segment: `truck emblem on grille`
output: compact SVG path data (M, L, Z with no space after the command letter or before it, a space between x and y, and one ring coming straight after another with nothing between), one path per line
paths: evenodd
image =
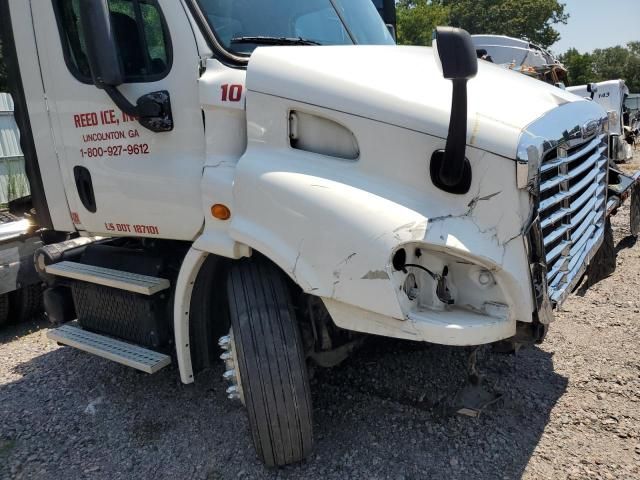
M599 123L597 120L593 120L584 124L582 128L582 134L585 139L590 137L596 134L598 129Z

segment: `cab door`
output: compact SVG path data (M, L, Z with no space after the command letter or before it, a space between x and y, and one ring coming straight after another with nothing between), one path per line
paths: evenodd
M31 0L35 34L58 157L74 222L79 230L115 236L136 236L191 240L201 231L204 219L201 200L200 185L204 161L204 130L198 96L199 54L187 15L181 2L174 0L108 0L112 29L124 75L124 84L116 88L133 105L144 95L160 91L169 92L173 124L172 131L154 132L144 127L133 117L122 112L105 92L93 85L79 13L80 0Z

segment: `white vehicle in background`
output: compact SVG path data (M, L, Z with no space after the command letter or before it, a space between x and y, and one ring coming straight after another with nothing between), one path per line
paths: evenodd
M31 210L29 183L25 173L24 159L20 146L20 135L15 121L13 100L9 94L0 92L0 279L0 326L10 322L30 321L37 313L42 312L42 282L33 263L34 252L43 245L36 219Z
M260 459L272 466L300 461L312 452L313 426L308 363L335 367L368 334L455 346L476 346L502 342L514 347L542 342L553 319L553 307L561 305L587 271L591 279L606 263L609 244L606 147L607 114L598 104L479 61L468 33L447 27L437 29L436 48L396 46L371 0L53 0L0 0L0 23L15 84L17 110L37 213L49 230L77 234L80 238L44 247L36 253L37 267L48 285L45 301L49 318L64 325L48 333L53 340L153 374L174 361L185 384L217 362L221 347L229 398L246 404L252 436Z
M555 56L541 47L528 41L500 35L488 35L480 34L471 36L479 57L510 69L538 79L559 87L563 88L567 78L567 70Z
M610 158L617 162L623 162L633 159L633 148L626 138L625 127L630 127L624 123L625 101L630 92L624 80L610 80L586 85L567 87L567 91L584 98L590 99L602 106L607 112L609 119L609 146Z

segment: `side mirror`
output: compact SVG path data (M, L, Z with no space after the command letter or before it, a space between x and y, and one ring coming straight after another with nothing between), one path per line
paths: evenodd
M434 152L431 161L431 177L434 184L439 188L450 193L463 194L468 192L471 184L472 173L470 164L466 157L467 115L467 81L476 76L478 69L478 63L477 54L470 35L465 30L448 27L437 27L434 33L434 40L435 58L445 78L453 81L453 91L450 121L445 151L441 150Z
M120 110L133 117L137 117L142 126L154 132L167 132L172 130L174 126L169 92L165 91L154 92L140 97L135 106L116 88L124 83L124 73L119 54L117 41L111 22L111 15L107 0L79 0L80 21L84 35L89 66L95 86L105 91Z
M386 24L387 29L395 42L397 42L397 35L395 26L392 24Z
M89 64L94 83L99 88L116 87L122 84L124 76L119 57L117 45L111 23L111 18L107 0L80 0L79 6L80 20L86 43L86 50Z

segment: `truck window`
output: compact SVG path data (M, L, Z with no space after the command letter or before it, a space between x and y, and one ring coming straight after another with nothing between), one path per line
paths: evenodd
M300 38L324 45L372 44L377 45L391 45L395 43L370 0L197 0L198 5L222 46L228 51L248 56L259 44L246 41L249 37L291 38Z
M348 34L335 11L332 7L328 7L321 10L301 15L294 22L295 37L300 37L314 40L324 45L341 44L348 44L352 43Z
M171 68L172 58L171 45L165 21L155 0L108 0L111 16L111 21L125 75L125 82L131 83L157 81L166 76ZM86 48L79 15L79 0L54 0L55 7L65 60L72 74L83 83L92 83L91 74L86 54Z

